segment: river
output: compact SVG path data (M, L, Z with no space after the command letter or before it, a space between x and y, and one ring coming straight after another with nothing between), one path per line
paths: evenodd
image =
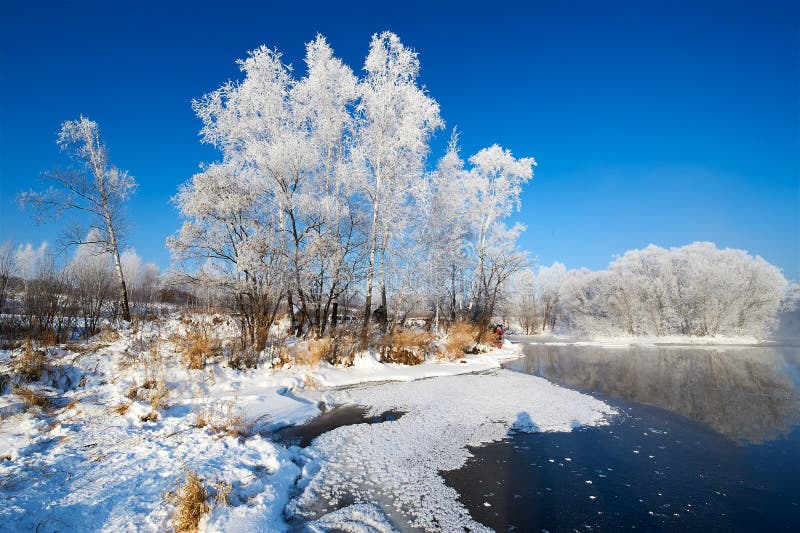
M473 455L462 469L442 473L448 485L456 489L473 518L498 531L614 531L618 530L761 531L800 531L800 347L795 345L749 346L653 346L609 347L541 344L529 338L518 338L525 356L504 365L509 369L542 377L560 385L588 393L614 406L620 413L606 426L578 429L570 433L510 433L506 439L470 450Z

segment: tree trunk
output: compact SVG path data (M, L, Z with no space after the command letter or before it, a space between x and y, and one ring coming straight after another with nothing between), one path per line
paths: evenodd
M122 309L122 318L126 321L131 321L131 316L129 306L127 289L122 268L120 256L114 229L110 215L106 209L106 220L110 239L112 244L114 261L119 284L120 297Z
M362 331L362 343L366 345L370 323L372 302L372 294L377 246L377 222L379 209L376 202L373 208L372 229L370 239L370 246L369 261L367 273L367 285L365 297L365 307Z

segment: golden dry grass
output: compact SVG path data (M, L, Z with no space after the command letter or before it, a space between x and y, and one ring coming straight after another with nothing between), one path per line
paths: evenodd
M176 532L194 532L198 531L199 524L204 514L208 512L210 508L206 500L208 499L208 493L202 481L197 474L193 472L188 472L185 484L177 489L174 499L176 509L173 519L173 526Z
M26 407L26 408L37 407L44 409L50 406L50 402L44 394L23 386L19 386L14 389L14 391L23 401Z
M232 490L232 485L228 482L223 480L217 482L214 486L214 503L217 505L230 505L229 497Z
M240 409L238 409L236 400L220 403L204 404L195 408L195 413L194 426L200 428L207 428L212 432L221 437L228 436L233 436L248 437L252 435L253 424L244 417Z
M152 411L148 413L140 416L140 420L144 422L153 422L158 420L158 415L156 412Z
M31 339L27 338L24 343L21 354L14 359L12 365L13 370L23 381L28 382L38 381L44 368L46 352L43 350L35 348Z
M177 336L173 338L177 349L181 354L183 364L189 369L203 369L209 359L220 354L222 350L221 340L213 335L205 328L197 324L192 323L182 336Z
M426 353L430 351L433 338L431 334L427 332L419 330L396 330L384 339L382 353L384 361L409 365L417 365L424 362Z
M152 409L155 410L164 409L168 406L167 402L170 392L165 379L161 377L153 387L149 387L149 401Z
M295 357L295 362L299 364L315 367L323 360L329 360L333 352L334 346L332 339L328 338L323 338L321 339L315 339L308 342L308 350L300 353Z
M481 337L481 330L478 326L465 322L457 322L452 325L445 342L445 351L444 355L449 358L458 358L463 357L464 353L474 347Z
M119 331L115 329L112 329L106 326L103 326L100 331L95 338L102 342L114 342L120 339L121 335Z

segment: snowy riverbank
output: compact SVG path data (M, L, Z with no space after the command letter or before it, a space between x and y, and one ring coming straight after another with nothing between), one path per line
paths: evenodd
M411 367L383 364L370 354L362 354L351 368L327 366L239 371L215 363L202 370L188 370L172 357L162 363L166 396L155 420L151 401L132 399L130 390L152 378L153 368L135 362L140 355L135 336L128 331L118 340L83 354L57 349L40 381L29 386L49 398L50 408L24 407L21 397L11 392L0 396L0 490L2 527L14 530L169 530L175 507L166 496L184 482L187 472L197 472L208 490L211 509L200 523L201 530L284 530L314 519L323 529L339 523L374 523L384 530L392 520L438 529L443 523L476 526L437 472L459 467L469 454L466 447L501 439L513 428L525 431L568 431L575 426L601 424L613 411L602 402L539 379L498 369L502 361L519 356L511 342L503 349L450 362L431 362ZM310 419L325 409L344 404L363 405L371 414L394 408L406 413L396 421L340 427L323 435L304 449L277 441L271 430ZM0 370L7 370L10 352L1 352ZM227 492L227 503L211 501ZM371 501L372 506L350 504Z

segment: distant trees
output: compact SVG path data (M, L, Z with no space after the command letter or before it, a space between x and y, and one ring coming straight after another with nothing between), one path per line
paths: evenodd
M94 244L97 239L92 230L86 239L87 243L78 245L73 258L67 268L67 274L71 282L74 304L77 308L78 317L82 323L83 337L88 338L99 331L99 324L101 319L108 310L109 301L113 296L114 280L113 272L111 268L111 258L102 245Z
M99 247L113 258L116 274L123 319L130 320L130 313L126 283L120 259L120 242L123 227L122 208L124 203L135 190L136 186L134 178L110 163L106 146L100 141L98 124L82 116L77 120L63 122L58 139L59 146L78 166L66 171L54 170L44 176L51 186L42 192L31 191L20 194L18 199L21 205L31 205L36 208L39 218L50 216L59 217L66 209L89 215L91 241L84 240L85 231L77 226L67 235L72 244L87 244Z
M577 331L590 334L663 336L670 335L710 336L717 335L752 335L761 338L776 325L778 311L792 298L787 281L778 268L741 250L719 249L712 243L698 242L683 247L666 249L651 245L644 249L628 251L610 264L607 270L596 272L586 270L566 271L560 263L540 268L536 277L535 302L536 323L541 325L541 330Z
M37 247L30 244L15 246L9 242L0 247L0 288L5 291L0 307L0 335L9 338L27 336L61 341L78 336L88 338L99 332L102 321L121 317L121 307L117 295L117 278L113 257L95 234L98 230L92 229L75 248L74 254L62 263L58 262L45 242ZM163 281L157 265L143 264L133 249L126 249L121 256L127 279L131 279L131 307L141 315L150 312L154 303L169 298L169 294L162 293Z
M503 222L518 205L521 186L532 177L533 158L517 158L496 145L478 152L466 166L459 156L456 136L435 170L425 171L432 133L443 127L438 103L418 84L419 62L417 55L389 31L373 36L360 79L338 59L322 35L306 45L306 75L296 79L277 51L262 46L239 63L245 79L228 83L193 103L202 124L201 138L223 154L180 188L174 200L185 220L180 230L167 241L175 259L183 265L188 279L213 289L239 314L247 341L259 349L280 308L291 312L293 333L320 335L337 322L339 303L359 291L364 310L361 325L362 339L371 329L374 313L380 328L395 328L414 308L436 316L488 323L510 276L528 260L514 242L522 226L509 227ZM375 289L380 293L380 305L372 303Z
M14 260L14 252L12 243L9 241L0 245L0 313L3 312L8 291L9 283L13 278L16 273L16 264Z

